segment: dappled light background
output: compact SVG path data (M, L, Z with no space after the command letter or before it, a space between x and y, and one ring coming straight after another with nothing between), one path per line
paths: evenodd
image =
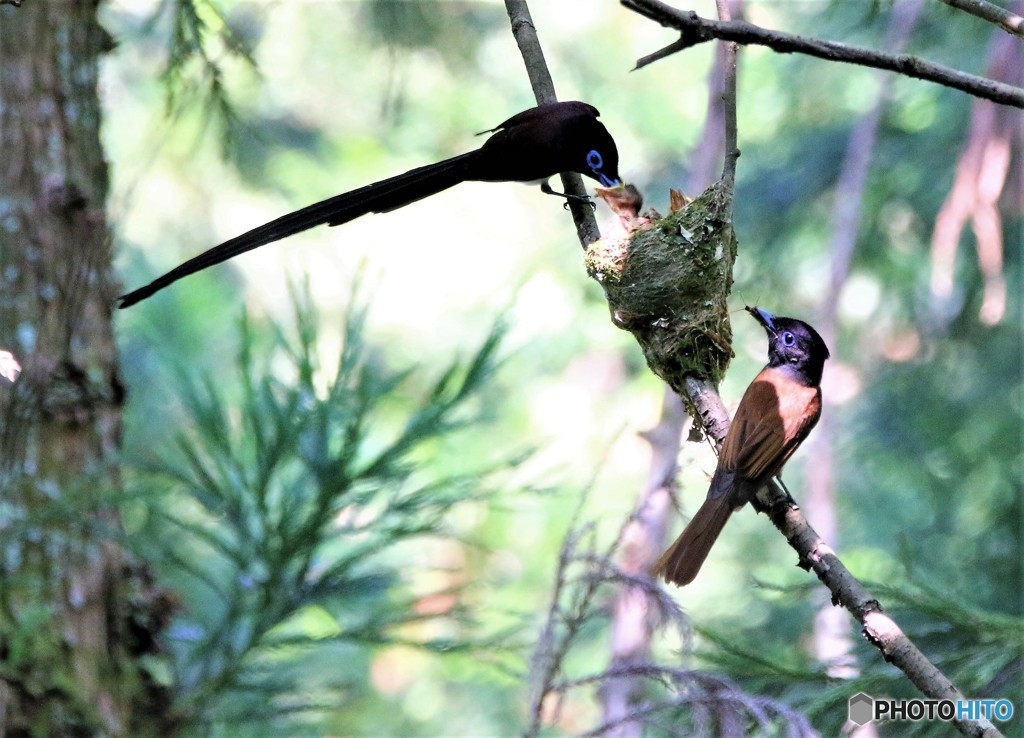
M470 357L502 315L507 327L496 375L477 397L479 420L448 438L431 459L452 474L522 458L501 476L509 491L450 510L451 537L407 541L380 555L405 575L418 615L444 614L460 603L474 614L472 627L439 617L403 626L404 639L513 636L512 643L477 654L439 654L402 642L349 650L343 663L306 653L278 656L314 685L327 669L339 669L346 685L341 704L300 716L310 734L391 735L508 735L524 720L526 657L547 600L562 535L584 489L589 490L585 511L605 538L616 534L646 476L651 452L638 433L656 424L663 393L631 337L611 324L600 286L586 277L572 222L558 200L524 185L468 183L400 210L294 236L184 280L116 317L129 394L126 440L128 457L140 466L173 456L178 438L194 432L178 392L182 375L205 376L230 398L242 395L235 363L243 311L259 332L291 321L294 293L305 281L317 313L317 349L326 379L337 364L346 312L362 302L369 312L363 338L382 363L409 372L383 401L373 421L386 436L456 357ZM823 385L833 450L838 534L833 546L856 574L868 580L922 583L996 613L1021 614L1021 570L1020 129L1000 203L1006 307L1000 319L980 317L984 285L970 227L960 235L951 288L938 296L930 289L932 233L970 127L972 101L962 93L903 78L894 81L873 150L852 264L838 292L836 331ZM218 48L235 117L223 144L224 122L195 101L168 118L161 79L168 19L150 22L155 3L114 0L105 6L105 24L120 41L104 70L105 138L113 176L111 211L124 286L132 289L216 243L308 203L480 146L475 135L534 103L501 2L224 2L225 21L255 48L256 70ZM735 358L720 390L731 408L765 360L764 331L739 310L747 303L816 323L830 295L830 228L836 183L852 126L878 102L880 76L870 70L743 48L739 74L739 160L735 220L739 249L732 299ZM706 111L712 45L703 45L632 73L636 59L670 42L673 34L609 1L536 2L532 11L560 98L595 104L619 146L622 175L643 191L650 206L667 211L668 187L682 187ZM677 595L695 625L779 660L800 660L818 601L789 587L811 581L767 521L746 509L733 518L699 579ZM886 33L886 7L871 3L751 2L748 17L765 26L877 46ZM922 10L907 51L984 74L991 30L934 2ZM716 461L708 443L688 443L681 449L678 494L681 512L691 515L703 498ZM567 698L556 720L560 732L584 731L600 712L590 694ZM597 622L585 637L592 647L569 655L569 669L599 670L607 660L607 635ZM174 652L200 620L201 598L184 591ZM309 607L288 624L307 633L334 633L330 613ZM786 468L786 482L797 500L804 499L806 447ZM698 654L685 663L721 668L700 634ZM677 659L678 640L668 636L655 645L660 655ZM694 8L713 17L712 2Z

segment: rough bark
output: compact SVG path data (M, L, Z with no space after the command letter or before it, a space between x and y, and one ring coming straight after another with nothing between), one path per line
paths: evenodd
M141 570L131 567L113 539L121 526L112 501L121 484L115 460L120 444L122 392L110 314L115 290L111 261L111 241L104 213L109 180L99 135L101 113L97 87L100 56L111 48L111 40L96 20L99 0L50 0L0 7L0 245L0 344L20 361L24 370L16 382L0 385L0 529L4 544L0 597L0 735L146 735L161 723L147 700L155 696L134 658L154 648L152 639L137 627L153 614L144 605L153 589Z

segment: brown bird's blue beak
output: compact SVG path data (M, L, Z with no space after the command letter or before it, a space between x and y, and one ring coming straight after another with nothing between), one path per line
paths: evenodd
M776 329L774 323L775 316L762 309L755 307L745 306L745 310L749 313L767 330L774 333Z

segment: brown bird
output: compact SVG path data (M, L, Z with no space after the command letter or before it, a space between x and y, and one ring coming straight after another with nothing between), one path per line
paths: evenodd
M746 307L747 311L762 324L768 335L768 363L755 378L742 397L721 449L717 466L705 501L682 533L655 565L653 573L678 586L686 585L694 579L731 514L752 499L756 492L773 477L779 475L784 465L817 423L821 412L821 379L825 360L829 358L829 351L819 334L808 324L796 319L774 316L758 308Z

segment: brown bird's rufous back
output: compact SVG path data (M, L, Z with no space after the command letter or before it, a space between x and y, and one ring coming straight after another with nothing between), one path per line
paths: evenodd
M811 326L796 319L774 316L761 309L747 307L747 311L761 323L768 335L768 363L749 385L740 402L721 449L717 466L705 501L682 533L655 565L654 574L662 576L667 582L682 586L694 579L731 514L749 501L761 486L780 473L784 465L817 423L821 412L821 379L825 360L830 356L823 340Z

